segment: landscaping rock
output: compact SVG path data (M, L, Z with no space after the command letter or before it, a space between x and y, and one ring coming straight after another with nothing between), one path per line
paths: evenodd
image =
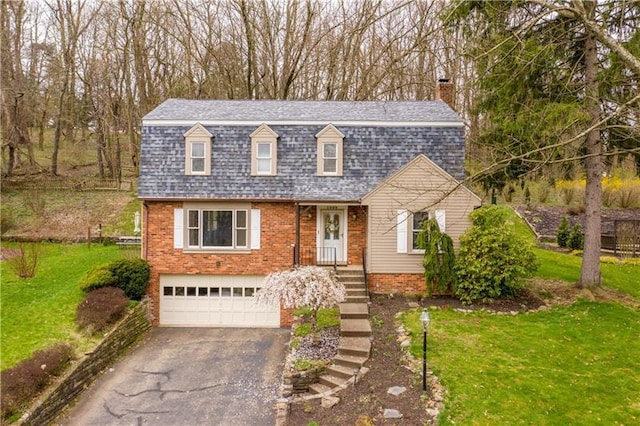
M332 396L328 396L321 399L321 407L324 408L331 408L338 404L340 400L340 398Z
M394 409L384 409L383 416L386 419L399 419L403 417L401 413L398 410Z
M394 387L390 387L387 391L387 393L396 396L398 396L405 392L407 389L406 387L398 386L392 386Z

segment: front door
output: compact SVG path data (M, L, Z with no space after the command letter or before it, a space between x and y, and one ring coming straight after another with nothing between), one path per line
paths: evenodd
M321 217L319 233L321 237L321 245L318 250L318 264L330 264L344 262L345 252L344 247L345 225L344 223L345 215L343 210L321 210Z

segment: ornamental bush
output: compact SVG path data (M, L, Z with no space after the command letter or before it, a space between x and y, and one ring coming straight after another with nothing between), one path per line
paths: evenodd
M103 330L118 321L124 314L129 301L122 289L113 287L103 287L89 292L85 298L78 306L76 312L76 324L82 329L87 330L88 334L92 334Z
M568 241L570 233L571 232L568 220L564 215L557 229L556 237L557 243L559 247L568 247Z
M4 420L15 415L25 408L29 402L45 389L55 376L59 376L71 362L74 354L71 346L67 343L58 343L48 348L37 351L29 358L22 361L13 367L2 371L0 379L0 399L1 415Z
M287 308L293 308L308 307L311 312L311 326L314 334L317 330L317 313L320 308L328 308L344 300L346 294L344 285L339 281L333 271L315 266L303 266L289 270L273 272L266 277L263 286L256 294L257 303L268 304L282 303Z
M454 294L464 303L471 303L477 300L488 300L514 296L523 286L523 278L532 275L537 268L537 262L530 242L516 234L514 228L509 209L501 206L491 206L475 210L470 216L473 225L460 239L460 247L455 266L457 281Z
M88 271L80 281L80 287L86 292L105 287L114 287L121 288L129 299L136 300L140 300L145 293L149 281L150 273L149 265L142 259L138 258L136 259L120 259L106 265L95 267Z
M423 262L424 272L427 290L431 294L435 293L444 294L450 294L452 289L455 284L455 254L452 239L445 233L441 231L435 219L430 219L423 222L422 228L418 236L417 243L417 247L425 251Z
M567 238L567 247L573 250L582 250L584 247L584 235L581 228L580 224L577 222L571 230Z

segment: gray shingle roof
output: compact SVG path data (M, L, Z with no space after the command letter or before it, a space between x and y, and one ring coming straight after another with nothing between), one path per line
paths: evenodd
M388 123L399 122L462 122L461 118L442 101L289 101L267 100L200 100L168 99L144 117L142 121L191 121L208 122L221 121L272 122L330 122L334 123L347 122L384 122Z
M464 178L464 133L459 116L441 101L415 102L232 101L199 101L167 100L143 119L140 171L138 194L143 199L270 199L316 201L358 201L382 181L420 154L424 154L459 181ZM184 174L185 160L185 143L183 134L199 121L213 136L211 159L211 176L189 176ZM331 122L344 134L343 149L343 176L316 176L317 148L315 135ZM251 134L264 121L279 135L277 153L277 176L251 176Z

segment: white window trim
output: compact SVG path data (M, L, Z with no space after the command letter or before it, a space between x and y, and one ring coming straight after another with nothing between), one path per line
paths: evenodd
M279 135L263 122L255 131L250 134L251 142L251 176L277 176L277 140ZM258 144L270 144L270 172L258 172Z
M185 175L204 176L211 174L212 141L213 135L208 131L199 123L197 123L183 135L185 139ZM193 171L192 168L192 146L196 143L204 143L204 171Z
M248 250L250 245L249 225L250 217L249 209L235 209L223 207L215 208L204 207L202 208L190 208L186 209L185 220L186 218L185 235L186 243L185 247L190 250ZM232 213L232 244L229 246L207 246L203 245L203 212L213 212L221 212L223 211ZM198 227L189 227L189 216L192 211L198 211ZM189 236L190 229L198 229L198 245L192 245ZM238 230L244 230L246 236L245 238L246 244L241 246L237 245L237 234ZM245 226L241 228L237 226L237 215L240 211L245 212L246 217L245 222Z
M317 175L322 176L343 176L343 145L344 135L336 127L331 124L329 124L316 135L317 143ZM324 159L325 161L324 152L325 144L336 144L336 172L328 172L324 170Z
M413 214L406 210L397 210L397 253L424 254L424 250L413 248ZM446 210L438 209L432 211L428 211L429 219L435 218L441 231L446 233Z

